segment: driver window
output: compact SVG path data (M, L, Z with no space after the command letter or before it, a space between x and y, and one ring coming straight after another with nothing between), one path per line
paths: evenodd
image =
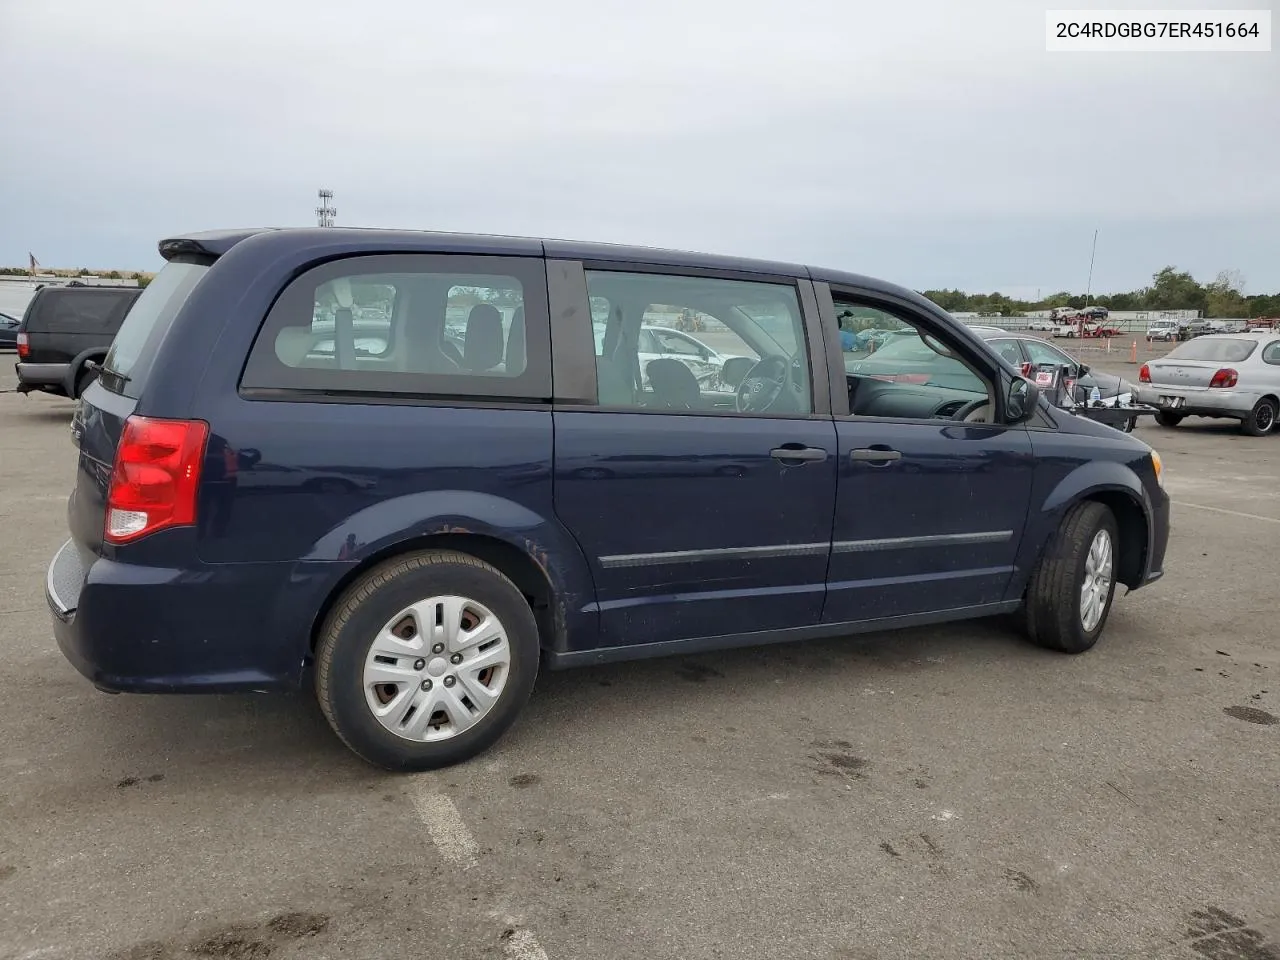
M740 413L767 415L807 414L812 410L808 363L799 302L795 287L779 284L657 274L586 271L593 320L600 406L661 412Z
M953 419L973 421L990 420L993 410L991 386L966 362L953 353L946 335L926 332L898 316L880 308L835 297L835 311L840 327L840 340L848 384L851 415L903 419Z

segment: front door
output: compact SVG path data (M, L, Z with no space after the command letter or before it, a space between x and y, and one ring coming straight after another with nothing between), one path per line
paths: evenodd
M872 329L893 332L874 353L845 352L849 412L833 400L838 441L838 487L825 622L853 622L979 607L1001 601L1010 581L1028 509L1034 466L1028 431L1023 427L1008 427L996 422L998 366L979 349L948 332L947 323L912 306L833 289L828 302L825 284L818 287L826 323L857 333Z
M649 644L814 625L821 617L836 483L836 432L825 395L815 404L804 316L798 295L800 279L769 282L588 268L585 277L595 328L598 404L555 409L555 511L589 558L595 582L602 646ZM690 359L715 356L743 376L709 375L677 354L642 357L641 343L683 322L700 353ZM807 319L816 336L816 316Z

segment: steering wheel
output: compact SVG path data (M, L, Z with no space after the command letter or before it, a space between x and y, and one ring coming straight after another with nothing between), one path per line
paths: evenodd
M988 422L990 404L988 399L984 397L964 404L951 418L954 421L973 423L983 423Z
M749 413L759 413L767 410L777 401L791 381L792 359L778 355L767 355L750 368L737 389L735 404L738 412Z

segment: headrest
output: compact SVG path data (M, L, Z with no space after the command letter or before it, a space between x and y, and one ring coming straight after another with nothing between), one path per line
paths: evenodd
M469 311L463 349L464 368L473 371L488 371L503 361L503 334L501 314L496 307L489 304L478 304Z
M680 361L672 358L659 358L649 362L646 372L654 394L663 405L670 408L691 408L696 404L700 396L697 380L690 368Z
M282 363L292 367L297 367L301 366L314 345L314 337L310 327L294 326L288 326L281 329L277 334L275 340L275 352Z

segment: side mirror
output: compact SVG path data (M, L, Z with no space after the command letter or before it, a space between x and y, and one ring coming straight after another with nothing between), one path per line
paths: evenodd
M1086 375L1090 372L1090 368L1087 364L1080 363L1078 366L1078 372L1077 377L1082 377Z
M1037 386L1027 378L1021 377L1014 377L1009 387L1006 399L1006 413L1009 424L1022 424L1032 418L1037 408L1040 394Z

